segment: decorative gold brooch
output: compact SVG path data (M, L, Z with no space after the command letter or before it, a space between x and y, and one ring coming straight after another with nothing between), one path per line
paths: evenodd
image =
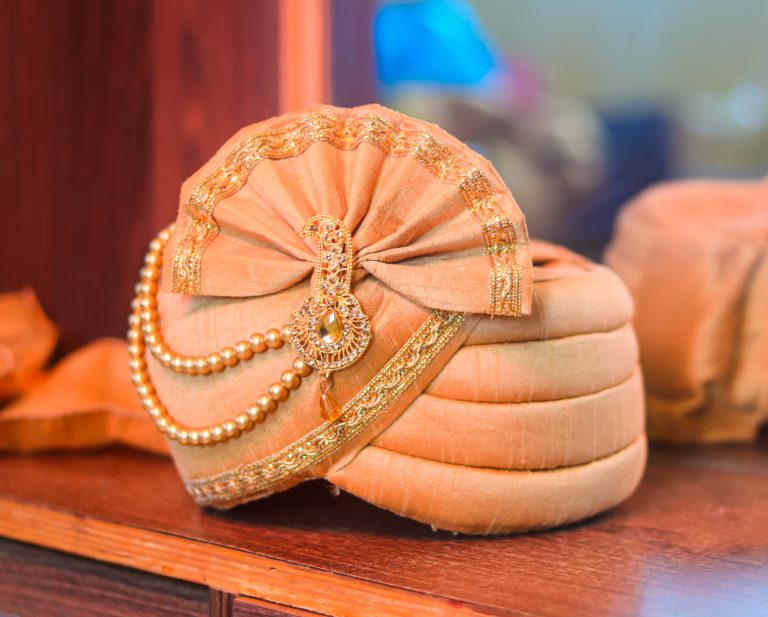
M321 389L320 412L323 419L332 421L339 417L340 408L330 395L332 372L345 368L355 362L362 354L369 344L371 337L370 321L361 308L358 300L351 292L351 284L354 254L351 234L340 219L327 215L318 215L307 220L302 230L303 237L313 237L318 243L319 255L314 275L313 291L305 297L300 308L293 313L290 320L290 342L297 356L312 367L321 371Z

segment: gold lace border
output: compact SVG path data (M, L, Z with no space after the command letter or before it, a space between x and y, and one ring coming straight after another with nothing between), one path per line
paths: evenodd
M466 314L441 311L434 311L430 316L402 347L355 397L345 405L339 418L333 422L326 422L311 432L272 455L214 476L186 481L187 490L199 505L228 504L238 502L279 482L304 472L334 453L362 432L387 409L417 378L459 329L466 319Z
M213 215L216 204L243 188L252 169L262 160L276 160L298 156L314 143L325 142L341 150L354 150L362 143L373 144L388 156L414 158L439 180L452 184L459 190L472 217L480 227L489 261L489 312L494 315L519 316L522 312L522 273L517 254L517 240L513 223L498 204L496 196L486 175L470 163L457 157L443 144L428 133L403 129L376 114L368 113L347 119L343 117L318 112L309 114L297 123L279 130L254 135L241 142L227 157L223 165L193 189L188 205L191 223L177 249L173 264L172 285L173 292L197 295L201 293L201 255L219 233L219 226Z

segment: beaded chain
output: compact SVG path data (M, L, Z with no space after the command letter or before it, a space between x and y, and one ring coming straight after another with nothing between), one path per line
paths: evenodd
M287 324L280 329L270 329L263 333L254 333L248 339L206 355L185 356L172 350L162 335L158 310L157 296L164 249L175 226L171 225L161 231L149 245L132 305L127 336L131 378L144 408L153 420L157 428L169 438L185 445L207 445L222 442L248 431L276 410L279 404L287 399L290 392L300 386L303 378L311 374L313 368L300 358L294 359L291 368L282 373L279 382L275 382L252 404L232 419L208 427L188 427L172 417L157 395L147 370L146 351L148 350L161 366L176 373L194 376L203 376L219 373L242 362L246 362L267 351L279 349L291 339L291 329Z

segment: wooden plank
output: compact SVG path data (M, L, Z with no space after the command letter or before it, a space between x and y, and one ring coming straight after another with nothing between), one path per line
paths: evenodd
M512 537L472 538L432 532L429 528L379 510L346 494L335 499L324 483L309 484L224 514L198 508L187 498L170 461L121 449L90 454L0 457L0 534L192 581L204 582L220 589L321 613L378 614L453 611L498 614L574 615L757 614L768 602L768 514L768 453L763 447L652 452L648 476L635 496L614 511L583 524L552 532Z
M281 604L315 610L333 615L339 614L408 616L413 615L477 615L472 608L436 598L320 570L299 566L226 547L178 537L135 527L38 507L0 498L0 530L10 538L182 580L204 584L233 593L264 598Z
M59 0L9 0L0 3L0 151L4 152L0 180L3 190L3 215L0 232L0 290L32 286L62 332L62 346L66 351L107 332L116 335L125 332L126 314L148 231L151 208L147 180L150 169L151 126L148 122L151 84L147 53L150 6L149 0Z
M61 553L0 539L0 614L13 614L23 616L46 617L73 615L80 617L204 617L209 615L208 590L203 587L80 558Z
M279 31L279 0L229 0L225 5L207 0L164 0L152 3L151 33L152 81L152 155L151 194L154 205L152 227L157 230L175 219L179 204L179 193L182 182L213 156L224 143L241 128L277 114L280 84L278 35Z
M289 607L282 606L250 598L243 598L241 597L234 600L232 617L319 617L319 613L305 611Z
M101 335L124 335L129 304L147 242L177 215L181 183L242 127L278 113L278 0L231 0L224 5L206 0L56 0L7 0L0 3L0 147L4 155L0 171L4 207L0 231L0 290L32 286L61 330L63 351L68 351Z

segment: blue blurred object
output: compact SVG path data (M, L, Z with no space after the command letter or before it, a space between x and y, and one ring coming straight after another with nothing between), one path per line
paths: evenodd
M421 0L386 4L380 9L374 21L374 36L379 76L383 85L392 85L404 82L413 82L437 84L470 85L478 84L501 65L488 37L480 24L473 10L462 0Z

